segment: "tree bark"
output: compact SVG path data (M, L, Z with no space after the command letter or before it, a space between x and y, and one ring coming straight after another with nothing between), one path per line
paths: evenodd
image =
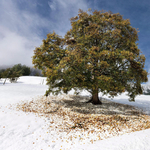
M90 103L90 102L95 105L99 105L97 104L101 105L102 103L99 98L98 95L98 89L97 89L93 91L91 99L86 103Z
M6 77L5 80L3 84L4 85L7 79Z

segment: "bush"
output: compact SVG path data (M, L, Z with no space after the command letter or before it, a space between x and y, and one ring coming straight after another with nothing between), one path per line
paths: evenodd
M30 72L30 67L27 67L26 65L16 64L18 65L14 65L12 68L2 69L0 71L0 80L1 78L5 78L5 80L4 85L6 81L6 79L9 79L11 83L13 82L17 82L18 78L21 76L26 76L30 75L31 71Z
M5 70L6 69L1 69L0 72L0 79L3 78L3 74Z
M26 65L16 64L18 65L14 65L12 68L13 71L17 72L21 72L21 75L24 76L29 76L31 72L30 69L31 68L26 66Z
M2 78L6 78L7 79L8 78L12 84L12 82L17 82L18 78L21 76L21 72L19 71L15 71L11 68L6 69L2 74L1 73ZM5 83L4 82L4 84L5 84Z

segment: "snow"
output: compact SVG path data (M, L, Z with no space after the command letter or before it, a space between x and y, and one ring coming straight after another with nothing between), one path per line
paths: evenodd
M107 139L94 142L93 144L86 141L82 143L77 139L73 144L67 140L67 133L59 133L54 130L48 128L49 124L49 120L46 118L37 116L33 113L27 113L20 111L16 111L11 105L15 104L22 101L29 101L36 97L43 95L48 87L47 88L46 82L46 78L42 77L20 77L17 83L11 83L10 84L8 80L4 86L0 80L0 150L58 150L62 149L69 150L150 150L150 129L145 130L132 133L125 134L121 136L114 137ZM114 98L113 101L125 104L136 106L142 109L145 113L150 114L150 96L146 95L137 96L135 102L129 102L128 97L124 94ZM83 90L82 95L88 95L88 93ZM107 98L107 96L103 96Z
M135 102L132 102L128 101L129 96L128 98L127 93L122 93L124 94L120 95L119 96L114 98L113 101L118 102L116 103L121 103L130 105L138 107L142 109L146 114L150 115L150 95L139 95L135 98ZM105 96L103 97L107 98L109 97Z

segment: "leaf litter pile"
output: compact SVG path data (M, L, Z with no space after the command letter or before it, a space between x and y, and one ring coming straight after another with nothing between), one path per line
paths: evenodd
M73 142L77 138L79 142L88 141L92 143L97 140L100 140L120 135L127 133L138 131L150 128L150 116L146 115L138 108L128 105L118 103L114 102L104 99L101 100L103 104L101 105L94 105L90 103L86 103L89 99L89 97L82 96L68 95L63 95L59 96L39 97L31 101L18 103L17 105L17 110L21 110L25 112L32 112L37 114L38 116L47 118L49 123L48 128L49 132L56 131L58 134L63 133L62 135L66 134L66 139ZM62 138L62 136L59 137Z

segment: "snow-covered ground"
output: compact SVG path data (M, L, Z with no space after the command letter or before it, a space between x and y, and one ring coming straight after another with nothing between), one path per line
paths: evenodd
M1 84L4 82L0 81L0 150L58 150L62 149L69 150L150 150L150 129L145 130L132 133L128 134L103 140L97 141L92 144L85 141L82 143L79 141L74 141L74 144L67 140L67 134L63 133L59 133L53 130L49 131L48 129L49 121L47 118L37 116L33 113L26 113L21 111L17 111L13 108L9 109L12 104L18 103L21 101L31 100L36 97L40 96L44 94L47 88L46 82L46 78L40 77L20 77L17 83L11 83L10 84L8 80L5 85ZM150 96L144 95L138 96L135 102L129 102L128 97L124 94L120 95L122 96L115 97L113 101L121 103L133 105L138 107L142 109L148 114L150 114ZM88 95L88 92L82 92L82 95ZM58 136L63 138L61 140Z

